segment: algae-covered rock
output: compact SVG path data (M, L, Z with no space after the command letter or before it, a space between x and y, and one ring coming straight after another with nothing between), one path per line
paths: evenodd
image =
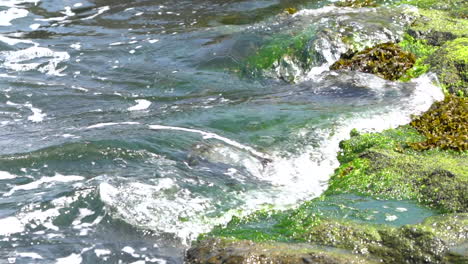
M355 52L382 43L399 41L404 30L414 18L414 14L404 7L390 8L383 7L358 9L331 7L327 7L325 12L317 12L305 10L279 20L274 26L276 34L270 34L270 30L266 36L262 36L263 32L254 32L260 39L258 47L246 57L239 60L243 62L241 71L243 74L257 76L278 78L291 83L297 83L316 67L331 64L339 59L341 54L349 50Z
M458 38L445 44L426 60L431 67L431 71L434 71L438 76L442 84L447 88L450 93L454 94L461 93L468 96L468 37ZM465 33L468 26L468 22L465 28Z
M350 251L326 249L308 244L291 244L276 242L270 242L256 243L251 241L241 240L235 240L215 238L216 239L208 239L199 243L187 252L186 261L192 264L240 264L244 263L273 264L279 263L286 264L316 263L317 264L345 264L349 263L362 264L378 263L358 255L352 254Z
M371 48L367 48L364 50L354 54L345 54L329 68L332 70L344 69L376 74L381 77L388 80L397 80L408 70L413 67L416 60L414 54L404 51L398 46L392 43L383 43L375 46Z
M316 225L311 226L299 233L292 233L291 237L299 241L307 241L285 243L274 241L255 241L239 240L235 237L212 237L197 243L187 254L187 262L192 263L457 263L450 260L464 261L468 260L468 254L453 252L453 248L468 242L468 214L459 214L457 215L444 215L427 218L423 223L412 225L406 225L398 228L384 225L365 224L335 219L324 218Z
M420 12L421 16L415 20L408 31L409 34L418 39L425 39L430 45L437 46L442 46L445 42L462 37L467 37L468 35L466 28L468 28L468 20L461 18L452 17L448 11L422 9Z
M406 126L396 129L392 129L379 133L368 133L352 137L351 139L341 143L342 150L338 157L341 164L329 181L329 187L325 193L329 195L339 193L356 193L381 198L412 199L439 209L443 211L454 212L468 212L468 172L466 168L468 164L468 155L466 151L462 152L446 151L435 149L422 152L414 151L409 145L426 139L413 128Z
M447 11L448 16L459 18L468 18L468 2L465 0L447 0L443 1L437 0L403 0L398 3L401 4L408 4L419 7L419 8L427 10L438 10Z
M468 215L464 214L454 215L440 216L428 218L425 222L415 225L408 225L398 228L379 225L366 225L333 220L324 221L319 225L311 229L309 233L305 234L309 242L346 249L365 255L371 255L374 259L378 259L382 262L387 263L447 263L446 259L450 252L450 248L454 245L466 242L468 238ZM468 256L466 253L464 257Z

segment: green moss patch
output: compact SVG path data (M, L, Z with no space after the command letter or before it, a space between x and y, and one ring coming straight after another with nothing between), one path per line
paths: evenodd
M367 48L355 54L345 54L329 68L333 70L345 69L375 74L387 80L397 80L407 71L412 68L416 60L414 54L402 50L399 46L392 43L384 43L371 48Z
M416 58L417 58L412 68L407 71L399 80L402 81L408 81L411 79L416 78L429 71L430 65L426 62L427 58L433 54L438 48L427 44L427 40L418 40L414 38L409 34L405 34L402 41L398 45L404 50L411 53L415 54Z
M276 35L259 48L253 55L249 56L246 60L244 71L254 75L257 75L263 71L273 68L274 64L279 62L286 56L290 57L302 64L303 68L307 68L307 43L313 34L312 30L306 31L296 34L292 33L290 34Z

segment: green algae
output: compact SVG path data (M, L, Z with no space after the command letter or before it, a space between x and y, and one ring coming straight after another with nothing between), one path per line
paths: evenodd
M468 153L464 152L445 151L437 149L421 152L413 150L410 145L417 142L421 142L424 138L414 129L407 126L388 130L381 133L368 133L353 137L341 143L342 150L338 157L341 164L329 181L329 186L325 194L328 195L342 193L355 193L385 199L405 199L416 200L443 211L454 212L468 212L468 174L466 170Z
M265 70L271 69L277 64L281 63L281 60L287 57L292 60L299 63L302 68L308 68L310 58L308 55L307 44L314 32L312 28L299 33L280 34L274 36L263 45L252 55L246 59L243 71L254 76L259 76Z
M376 74L381 77L388 80L397 80L406 72L413 67L416 60L414 54L402 50L398 45L391 43L383 43L370 48L367 48L357 53L343 54L341 58L330 67L331 70L335 70L344 69Z
M447 11L450 16L458 18L467 18L468 10L468 3L464 0L449 0L445 1L435 0L405 0L397 2L399 4L409 4L423 9L432 10L442 10Z
M413 38L412 36L406 33L403 37L402 41L397 44L404 50L412 53L416 56L416 60L412 68L407 71L404 75L400 77L399 81L408 81L414 78L416 78L428 72L430 68L430 64L426 63L426 59L434 53L438 48L427 44L427 40L421 40Z
M430 45L439 46L443 45L447 41L453 40L457 38L468 36L467 28L468 28L468 19L455 18L451 16L449 12L445 11L437 10L420 9L419 12L421 16L417 19L413 23L408 31L409 34L418 39L425 39Z
M458 38L452 41L447 42L430 57L426 61L431 67L431 71L435 72L438 76L442 86L452 94L457 94L464 95L468 94L468 37Z

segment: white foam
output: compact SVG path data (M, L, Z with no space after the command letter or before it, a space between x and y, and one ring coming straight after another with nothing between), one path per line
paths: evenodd
M148 109L151 104L151 102L147 100L141 99L137 99L139 100L135 100L135 101L137 104L133 106L128 108L127 110L130 111L138 111Z
M29 40L25 40L13 38L5 37L7 36L0 35L0 41L1 41L9 45L15 45L20 43L35 44L35 43Z
M432 84L433 78L429 75L425 75L405 85L415 85L415 89L409 96L402 98L399 105L392 105L364 113L355 114L350 118L348 114L337 120L336 127L314 131L314 136L321 141L318 146L304 146L298 155L287 157L280 151L268 155L257 151L251 147L214 133L199 130L180 127L156 125L149 125L149 129L179 131L199 134L204 138L216 139L230 146L245 151L256 157L269 158L273 160L260 174L261 179L270 183L256 189L238 193L236 199L243 201L242 205L224 212L218 217L206 217L211 212L216 212L218 201L191 192L178 185L172 178L159 179L155 185L131 182L121 186L114 186L108 183L102 183L99 188L101 199L107 205L115 209L115 216L133 225L175 235L180 238L182 242L189 242L201 233L209 231L212 226L226 223L234 216L242 216L272 204L278 209L283 209L296 205L298 201L309 199L319 195L326 189L328 178L339 164L336 158L340 141L349 138L349 131L353 128L363 131L380 131L408 123L412 114L418 114L427 110L434 101L443 99L443 94L440 88ZM386 87L382 84L375 86L378 92ZM306 134L299 130L296 136L300 137ZM171 195L167 197L165 190L170 190ZM229 151L229 148L219 148L223 151ZM231 173L233 177L237 177L237 173ZM190 219L185 222L178 219ZM166 177L172 176L170 171Z
M60 258L57 259L55 263L58 264L78 264L82 262L82 258L80 254L76 254L74 253L66 257Z
M133 254L135 251L132 247L128 246L126 246L120 250L129 254Z
M101 7L97 9L97 13L93 15L80 19L82 20L89 20L94 18L100 15L109 10L110 10L110 7L108 6L105 6Z
M37 253L33 252L18 252L15 254L19 257L25 257L35 259L43 259L43 257Z
M33 122L42 122L46 116L46 114L42 113L42 110L38 108L33 107L31 104L26 104L24 105L30 108L30 109L33 113L33 115L29 116L28 115L28 120L32 121Z
M385 219L385 221L391 222L396 220L399 218L395 215L387 215Z
M16 178L16 175L11 174L11 173L4 171L0 171L0 180L12 179Z
M58 69L58 65L59 63L67 61L70 57L67 52L57 52L52 50L48 48L35 46L24 49L12 51L6 51L0 52L0 58L3 58L4 62L3 67L16 71L24 71L37 70L46 74L49 75L63 76L62 71L66 70L66 67ZM41 58L47 62L44 66L44 62L28 62L28 61L40 59Z
M32 24L28 27L30 27L30 29L35 30L39 29L41 25L42 24L34 23L36 24Z
M27 16L29 12L27 10L19 8L13 7L6 10L0 11L0 26L8 26L12 25L11 22L11 21L16 19L19 18L25 17Z
M18 218L14 217L8 217L0 219L0 226L3 228L0 228L0 235L4 235L4 236L13 234L23 232L25 227L24 226Z
M81 48L81 43L77 42L78 43L71 44L70 47L76 50L80 50Z
M149 125L149 128L153 130L171 130L187 132L200 134L205 139L214 139L219 140L227 144L240 149L247 151L256 156L262 158L269 159L268 155L265 154L257 151L251 147L241 144L235 141L225 137L216 134L211 132L206 132L201 130L184 128L182 127L169 126L157 125Z
M94 251L97 257L99 257L109 255L111 254L111 251L107 249L95 249Z
M0 0L0 6L9 7L16 7L21 4L26 3L34 3L36 5L41 1L39 0Z
M141 123L135 122L119 122L121 123L113 122L109 122L107 123L100 123L86 127L85 129L91 129L105 127L109 126L122 125L137 125Z
M39 188L41 185L45 184L52 185L56 183L61 183L79 181L84 180L85 178L81 176L77 176L69 175L68 176L62 175L57 173L55 176L49 177L46 176L41 178L38 180L31 182L27 184L19 185L14 186L11 190L3 195L4 196L8 196L12 195L15 191L22 190L30 190Z

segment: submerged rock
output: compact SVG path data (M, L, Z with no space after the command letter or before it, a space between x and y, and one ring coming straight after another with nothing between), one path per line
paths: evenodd
M345 54L329 68L332 70L337 70L344 69L376 74L381 77L388 80L397 80L407 71L412 68L416 60L414 54L403 51L398 45L391 43L383 43L375 46L371 48L367 48L357 53Z

